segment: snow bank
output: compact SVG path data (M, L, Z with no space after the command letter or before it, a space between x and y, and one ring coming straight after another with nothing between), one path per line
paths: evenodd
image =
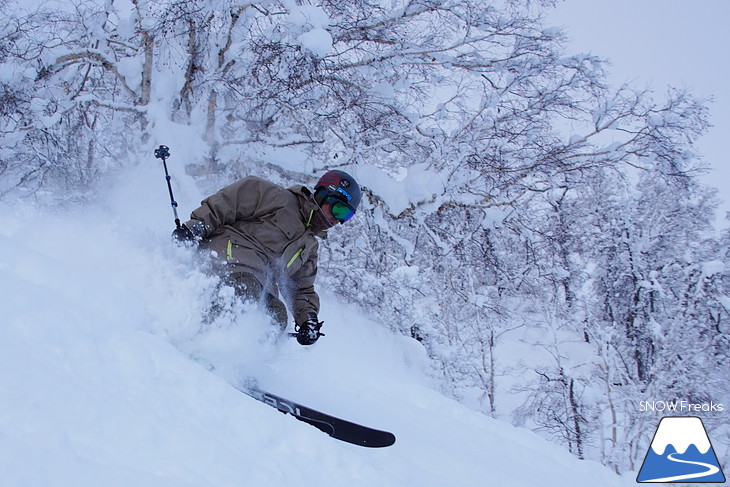
M93 210L69 214L50 215L4 206L0 210L0 292L4 304L0 340L0 477L4 486L231 486L235 485L400 486L554 486L621 485L622 480L597 464L582 461L531 433L485 417L437 394L429 386L424 353L416 341L391 335L324 292L325 337L313 347L301 347L286 337L278 338L259 309L241 306L207 326L201 325L206 302L218 294L215 278L200 270L194 252L170 244L171 219L165 206L128 218L129 213ZM367 449L335 441L315 429L251 399L230 386L251 376L257 377L261 387L319 409L396 433L397 444L387 449Z

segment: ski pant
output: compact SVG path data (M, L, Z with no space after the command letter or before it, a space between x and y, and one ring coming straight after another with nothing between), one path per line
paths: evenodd
M236 294L244 299L249 299L262 302L267 312L281 329L287 328L287 310L285 305L280 299L269 292L264 290L264 287L254 275L246 272L235 272L229 274L225 280L227 284L231 285L234 289Z

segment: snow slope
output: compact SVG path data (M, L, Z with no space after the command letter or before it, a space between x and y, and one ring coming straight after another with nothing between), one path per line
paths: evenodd
M215 279L201 271L193 251L175 247L169 240L172 213L164 208L164 184L159 177L153 188L138 187L134 193L122 188L110 196L107 208L56 214L0 205L0 291L3 313L0 337L0 474L3 486L232 486L236 485L399 486L536 486L635 485L631 476L620 478L598 464L582 461L531 433L475 413L435 392L429 385L424 352L415 341L390 334L325 291L322 315L327 336L308 349L287 338L277 338L259 309L244 306L201 327L204 305L215 293ZM396 433L397 444L387 449L368 449L342 443L238 392L231 384L255 375L261 387L321 410ZM129 181L146 181L144 168Z

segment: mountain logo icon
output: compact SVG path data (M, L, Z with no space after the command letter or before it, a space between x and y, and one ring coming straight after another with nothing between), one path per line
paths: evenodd
M663 417L660 422L636 480L639 483L663 483L676 482L699 483L722 483L726 480L702 421L699 417Z

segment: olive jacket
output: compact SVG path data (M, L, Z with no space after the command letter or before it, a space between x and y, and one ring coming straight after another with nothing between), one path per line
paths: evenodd
M310 222L317 208L309 190L304 187L292 187L287 189L256 177L245 177L202 201L201 206L192 212L190 221L185 224L190 228L200 221L204 226L202 247L214 251L225 264L226 270L230 273L246 272L255 276L267 292L277 297L280 285L297 324L306 321L308 312L319 313L320 300L314 288L317 269L319 243L315 237L326 238L326 232L315 232Z

